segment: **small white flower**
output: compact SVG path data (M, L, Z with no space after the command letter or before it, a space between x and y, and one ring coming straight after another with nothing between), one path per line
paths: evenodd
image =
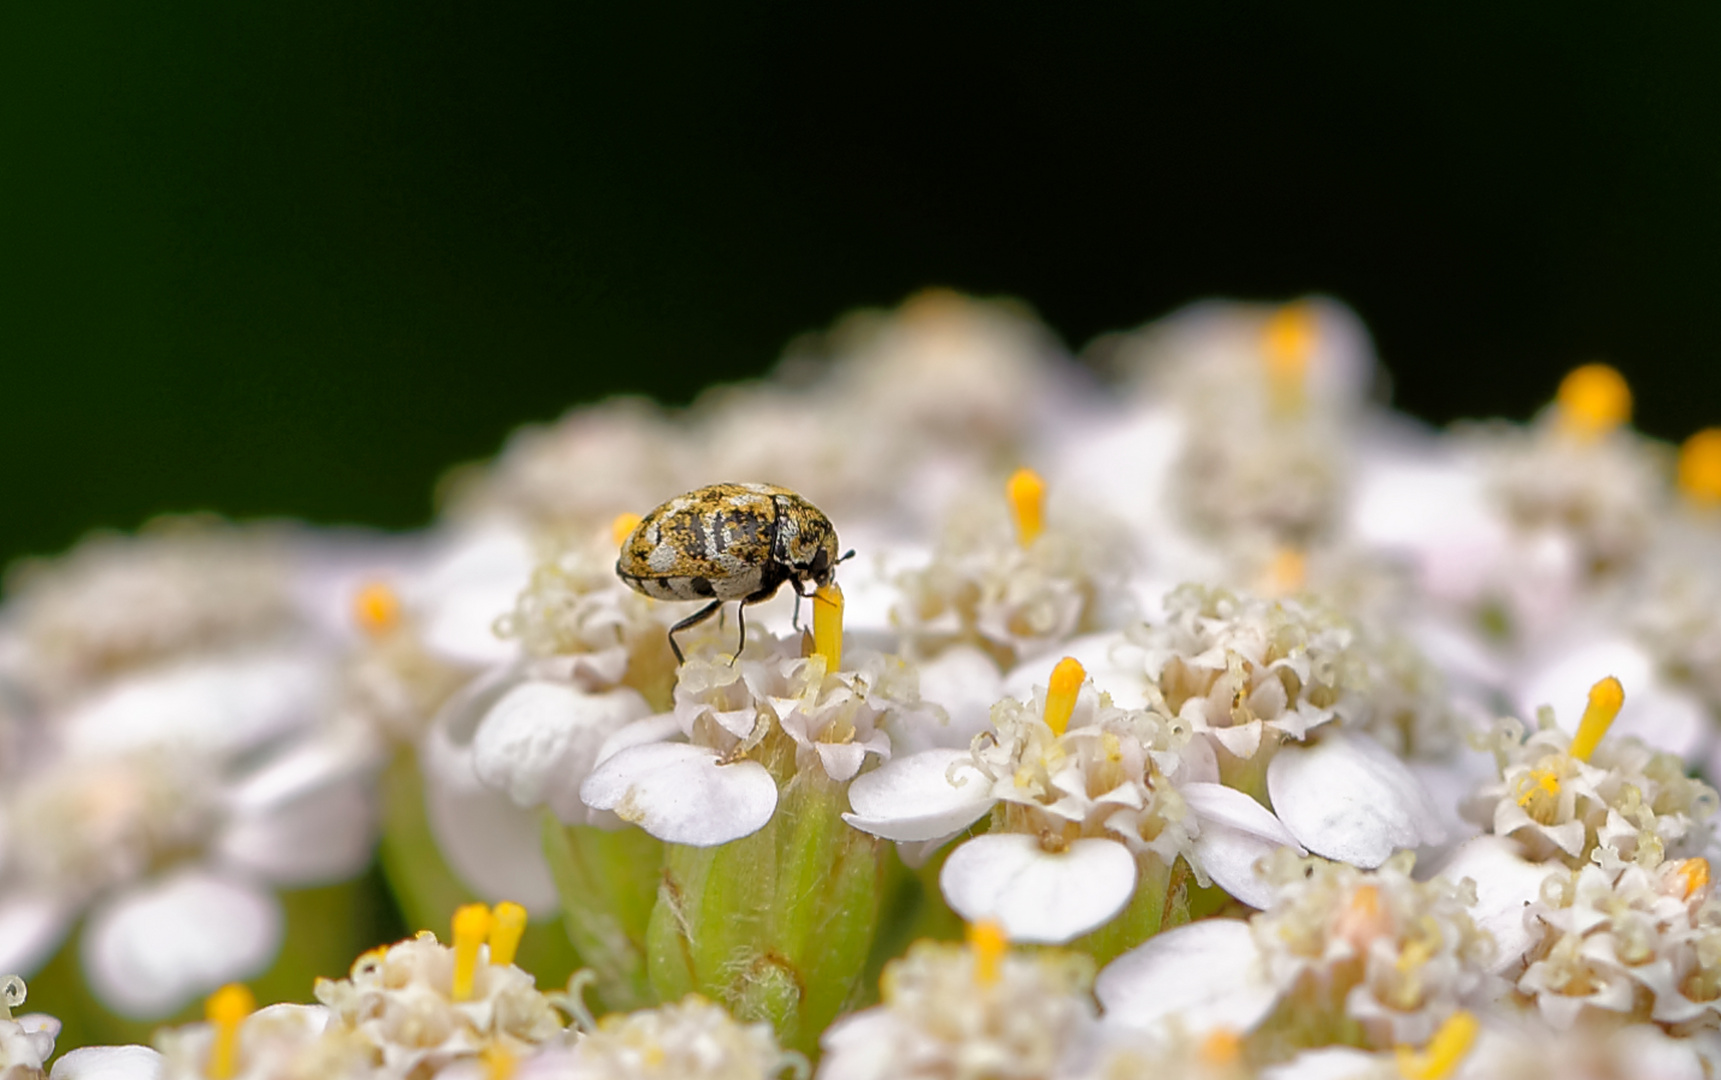
M1094 1032L1093 1006L1086 990L1092 978L1091 962L1085 956L1054 951L1007 954L999 928L985 925L971 929L970 947L922 941L912 946L906 956L887 965L881 983L883 1003L840 1020L824 1033L818 1080L1035 1080L1066 1075L1085 1058Z
M1609 1014L1637 1021L1712 1027L1721 1014L1721 908L1710 900L1709 862L1696 858L1649 865L1621 864L1609 870L1592 864L1544 882L1541 901L1530 908L1526 921L1539 936L1525 956L1527 964L1517 982L1518 990L1535 1001L1544 1020L1565 1031L1585 1018Z
M1249 902L1262 903L1266 896L1253 874L1254 859L1294 839L1272 815L1242 793L1222 787L1185 756L1190 734L1150 713L1118 709L1086 682L1079 664L1066 658L1053 673L1050 688L1037 688L1032 704L1006 699L993 709L994 732L977 736L970 751L934 750L899 758L860 778L851 786L849 823L864 831L905 843L941 843L991 811L991 831L960 843L944 864L939 880L947 902L965 918L997 917L1011 937L1024 941L1063 943L1108 921L1126 906L1137 888L1138 859L1153 859L1162 870L1186 859L1203 885L1210 877Z
M750 633L747 648L735 663L695 654L681 667L672 714L639 721L639 731L621 730L581 788L581 798L592 808L613 812L665 841L703 847L725 843L761 829L776 811L779 782L810 773L836 785L849 783L869 757L888 759L892 748L883 724L913 722L890 714L928 714L932 711L920 702L913 669L893 657L856 656L851 670L827 672L823 656L792 656L785 641Z
M1466 814L1497 836L1515 838L1533 861L1561 859L1574 868L1594 859L1608 866L1622 860L1652 861L1702 851L1709 837L1708 823L1721 799L1710 786L1688 777L1681 758L1657 751L1630 737L1603 738L1625 698L1619 682L1611 677L1595 684L1577 736L1571 738L1555 727L1552 710L1541 710L1538 730L1531 732L1518 720L1507 718L1496 723L1489 740L1497 765L1497 779L1478 790L1465 805Z
M1274 905L1243 923L1214 919L1167 931L1120 957L1101 972L1095 987L1109 1023L1151 1028L1169 1022L1197 1032L1222 1028L1241 1033L1252 1031L1278 1007L1286 1025L1282 1036L1267 1030L1262 1039L1286 1039L1289 1050L1314 1048L1299 1041L1322 1029L1322 1019L1352 1018L1374 1048L1424 1044L1459 1007L1488 1000L1495 991L1487 969L1493 946L1468 914L1474 891L1439 879L1420 884L1409 877L1409 857L1398 857L1374 872L1281 852L1272 857L1272 874L1282 890Z
M891 612L908 646L920 655L934 656L960 643L980 647L1004 668L1041 656L1074 636L1117 624L1127 593L1123 587L1135 550L1126 532L1112 518L1093 510L1053 505L1051 513L1036 507L1011 506L1018 520L1012 522L1002 498L961 502L950 514L929 563L900 575L901 602ZM1031 537L1024 533L1023 512L1048 519L1043 528L1036 520Z
M455 947L440 945L428 931L404 942L370 951L356 961L347 980L318 979L315 996L329 1012L328 1032L347 1032L367 1044L394 1076L429 1075L453 1062L476 1057L495 1046L518 1057L541 1046L564 1046L572 1036L551 998L535 989L533 976L510 963L492 963L477 941L461 942L457 916ZM462 993L458 982L463 949L471 949L468 988Z
M542 1077L563 1080L774 1080L795 1060L781 1050L768 1023L739 1023L721 1007L692 994L678 1003L605 1017L570 1048L557 1054L553 1069L548 1058L539 1067ZM539 1075L528 1062L520 1075L529 1078Z
M165 1015L202 991L265 970L279 948L282 914L271 889L338 881L356 872L369 859L374 818L364 760L333 742L301 739L269 748L172 742L113 751L69 750L30 774L0 801L0 824L8 840L0 873L0 922L8 965L31 967L49 956L79 913L88 910L82 949L87 976L98 995L119 1013L142 1018Z
M43 1080L45 1061L53 1055L56 1038L61 1028L60 1022L54 1017L38 1012L13 1018L12 1010L22 1005L26 998L26 985L20 977L11 975L0 977L0 1080Z

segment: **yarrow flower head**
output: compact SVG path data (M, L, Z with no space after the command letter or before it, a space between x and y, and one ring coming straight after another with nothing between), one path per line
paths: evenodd
M245 643L272 644L292 635L298 610L289 532L281 527L231 525L212 518L158 518L135 537L108 533L91 535L63 557L19 563L8 572L9 608L13 609L22 645L14 675L45 700L58 703L127 672L190 654L230 650Z
M1534 939L1517 966L1516 988L1555 1029L1567 1030L1584 1021L1656 1023L1676 1035L1714 1026L1721 1017L1721 904L1714 898L1707 859L1695 857L1656 862L1592 864L1550 877L1524 917Z
M920 702L913 668L897 658L863 654L852 657L850 670L833 670L825 654L800 655L793 641L754 633L738 661L696 652L680 669L671 713L648 719L618 735L582 788L582 798L595 808L613 812L674 844L721 844L759 830L777 809L779 787L797 776L846 785L868 760L890 757L889 725L937 722L931 707Z
M567 1051L542 1060L542 1076L577 1080L773 1080L789 1071L806 1069L805 1061L780 1049L769 1024L738 1022L720 1007L694 994L675 1004L603 1017Z
M1133 552L1127 533L1100 512L1088 511L1047 518L1044 482L1030 470L1018 470L1007 486L1008 516L992 501L959 506L949 519L928 565L903 572L898 581L904 598L891 613L910 647L922 655L934 655L957 643L980 646L1005 671L1080 634L1095 631L1114 620Z
M1446 1021L1465 1008L1488 1001L1498 990L1488 970L1494 943L1471 919L1474 885L1412 879L1409 856L1397 857L1375 872L1314 859L1301 859L1287 849L1272 857L1269 874L1282 890L1276 903L1247 922L1208 920L1162 934L1113 962L1101 972L1095 988L1109 1024L1148 1028L1172 1025L1195 1033L1227 1029L1247 1039L1256 1060L1285 1061L1298 1052L1342 1043L1386 1050L1402 1045L1420 1046L1434 1038Z
M1007 698L993 708L993 731L978 736L969 750L932 750L897 760L859 779L851 788L851 825L902 842L943 842L991 811L989 830L958 845L943 865L939 881L947 902L965 919L996 918L1014 939L1064 943L1113 919L1134 901L1140 907L1126 932L1138 940L1161 926L1190 917L1173 874L1192 875L1203 886L1209 882L1208 866L1227 888L1258 898L1250 883L1253 859L1280 843L1296 843L1275 818L1247 796L1214 783L1210 757L1187 759L1190 731L1152 712L1120 709L1095 690L1079 663L1066 657L1030 703Z
M1702 851L1709 837L1708 822L1719 807L1716 790L1686 775L1684 764L1677 756L1653 750L1634 738L1603 738L1624 702L1621 684L1610 677L1596 683L1575 737L1556 728L1551 710L1542 711L1536 732L1511 717L1497 722L1490 739L1499 778L1478 790L1465 806L1466 814L1496 835L1515 839L1533 861L1560 859L1573 868L1594 861L1611 868L1626 860L1654 865L1662 859Z
M1342 617L1309 601L1293 598L1269 599L1187 584L1167 597L1164 624L1133 627L1125 636L1145 653L1146 692L1152 706L1183 721L1235 758L1246 759L1281 739L1300 740L1320 726L1359 708L1364 667L1350 650L1355 631Z
M1084 955L1059 951L1010 952L1001 924L982 922L970 925L967 945L923 941L912 946L906 956L887 965L881 983L883 1003L839 1021L825 1036L818 1080L1033 1080L1070 1075L1090 1051L1095 1015L1089 992L1093 963Z
M525 924L525 911L516 905L503 904L493 913L482 905L464 907L454 916L452 945L443 945L428 933L360 956L346 980L318 980L315 995L330 1013L330 1027L354 1032L376 1049L385 1065L405 1076L417 1068L432 1072L457 1059L479 1056L494 1046L514 1055L543 1044L563 1044L571 1035L552 998L537 991L532 975L511 963Z

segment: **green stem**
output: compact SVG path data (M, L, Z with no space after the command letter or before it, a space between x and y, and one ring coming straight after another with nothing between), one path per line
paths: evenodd
M647 935L650 983L663 1001L695 991L726 1004L739 1018L772 1022L784 1047L814 1055L818 1036L858 991L877 924L885 843L849 827L840 816L847 803L844 790L815 772L791 780L770 823L754 834L715 848L668 847L663 878Z
M568 937L597 979L593 992L607 1011L633 1010L657 1003L647 972L646 938L663 862L663 844L636 827L613 831L583 825L565 826L546 812L543 833L546 858L560 898Z

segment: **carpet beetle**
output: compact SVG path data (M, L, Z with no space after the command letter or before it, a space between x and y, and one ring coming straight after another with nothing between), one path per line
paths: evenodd
M669 629L669 641L678 661L684 660L674 634L706 620L728 600L740 600L741 646L745 644L744 606L768 600L787 581L800 598L833 580L836 565L854 553L838 556L838 538L829 518L806 500L786 488L760 483L718 483L673 498L646 515L623 542L615 571L633 589L656 599L690 601L708 599L710 603Z

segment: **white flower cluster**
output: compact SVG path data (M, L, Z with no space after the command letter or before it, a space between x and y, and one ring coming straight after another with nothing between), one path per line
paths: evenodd
M173 518L17 568L0 611L0 969L84 979L103 1006L129 1018L163 1018L231 980L326 964L290 917L299 887L358 912L378 878L355 878L379 840L385 886L418 926L474 900L516 900L505 941L411 939L366 957L310 1005L235 1006L141 1046L75 1049L52 1075L411 1078L984 1078L1516 1076L1557 1058L1598 1076L1637 1053L1668 1077L1721 1072L1721 925L1710 886L1721 738L1721 431L1673 449L1632 431L1630 389L1611 367L1578 367L1536 420L1431 432L1386 408L1366 331L1338 303L1204 304L1101 342L1077 365L1022 307L935 291L800 340L768 379L706 390L684 409L630 399L581 406L450 477L438 521L415 537ZM0 1069L42 1075L45 1023L0 1020ZM608 1018L591 1021L578 994L543 994L511 959L518 945L560 984L577 962Z

